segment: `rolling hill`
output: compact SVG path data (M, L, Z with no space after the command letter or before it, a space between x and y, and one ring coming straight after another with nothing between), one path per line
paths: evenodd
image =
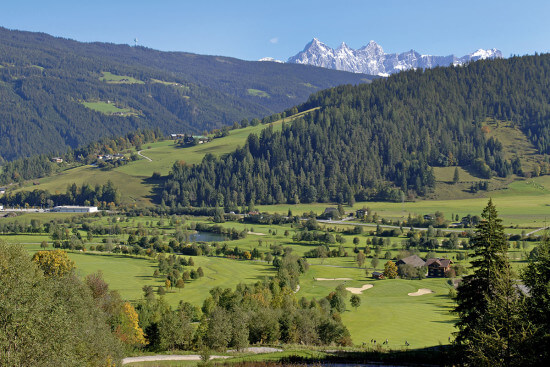
M42 153L62 152L69 147L78 147L104 136L119 136L139 128L160 128L164 133L181 132L197 133L230 124L237 121L270 115L305 101L311 93L337 85L369 82L373 77L307 66L245 61L226 57L199 55L181 52L163 52L141 47L100 43L83 43L39 33L16 31L0 28L0 98L2 105L0 112L0 157L6 160Z

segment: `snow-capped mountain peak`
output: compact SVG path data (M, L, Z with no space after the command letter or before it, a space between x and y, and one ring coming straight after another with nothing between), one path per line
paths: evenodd
M327 68L367 74L385 76L399 71L420 68L429 68L437 66L462 65L471 61L492 58L502 58L502 53L498 50L493 48L488 50L480 49L472 53L459 58L453 55L445 56L422 55L414 50L401 53L389 54L385 53L382 47L372 40L366 45L356 50L351 48L344 42L335 50L315 38L305 46L303 51L288 59L289 63L307 64Z

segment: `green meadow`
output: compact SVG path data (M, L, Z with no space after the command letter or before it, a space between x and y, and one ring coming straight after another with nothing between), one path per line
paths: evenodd
M247 89L247 92L249 95L264 98L269 98L270 96L267 92L260 90L250 88L252 89Z
M274 274L273 268L266 263L234 260L224 258L199 256L194 258L195 268L202 267L204 272L204 277L186 282L185 288L181 290L174 288L164 296L167 302L175 308L181 300L200 306L208 294L209 290L215 287L233 288L240 283L252 283ZM143 297L142 287L146 285L152 285L155 289L159 286L164 286L164 278L153 278L153 272L157 267L156 262L150 259L119 255L107 254L96 254L71 252L69 256L75 263L79 272L82 276L101 270L110 287L119 291L124 299L135 301Z
M100 80L107 83L114 84L144 84L144 82L140 80L134 78L130 76L119 75L113 74L109 72L102 72L102 76L98 79Z
M88 108L107 115L120 114L126 116L139 114L134 110L130 108L126 108L120 107L112 103L101 101L96 101L92 102L90 101L88 102L85 101L81 102L84 106Z
M448 200L430 200L406 201L402 203L380 202L356 202L353 207L345 206L345 210L350 212L364 207L369 208L383 217L402 220L407 219L409 214L413 216L435 213L437 211L444 213L446 219L451 219L452 214L461 216L472 215L479 215L491 197L494 202L501 218L506 226L517 226L524 228L533 229L543 227L547 221L550 221L550 176L542 176L534 178L517 180L504 189L488 192L482 197L472 197L464 199ZM327 207L335 205L322 203L291 205L286 204L272 205L256 205L257 210L268 212L286 214L290 208L294 215L312 211L320 215Z

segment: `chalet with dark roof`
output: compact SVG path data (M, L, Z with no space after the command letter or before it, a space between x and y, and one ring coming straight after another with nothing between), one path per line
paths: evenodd
M375 279L381 280L385 278L384 277L383 273L379 272L375 272L377 271L373 272L372 273L372 277Z
M425 264L428 268L428 277L444 277L451 267L452 261L453 260L447 259L435 258L427 259Z
M397 267L398 266L404 264L410 265L416 268L421 267L426 265L425 261L417 255L411 255L396 262Z

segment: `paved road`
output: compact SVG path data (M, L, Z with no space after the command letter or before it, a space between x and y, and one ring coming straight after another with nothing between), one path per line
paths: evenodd
M535 233L543 230L550 229L550 226L545 226L530 232L525 235L529 236Z
M337 224L354 225L372 227L377 227L379 224L370 223L354 222L350 222L350 219L346 219L337 221L333 220L316 220L320 223L331 224ZM435 230L439 229L446 232L455 232L460 233L468 229L458 229L438 228L434 228ZM399 226L387 225L380 224L380 228L384 228L399 229ZM414 230L423 231L427 231L429 228L417 227L413 227ZM408 229L411 227L404 226L403 229ZM468 228L471 230L474 228Z
M150 162L153 162L151 161L153 160L148 157L142 154L142 150L141 150L137 152L138 155L144 158Z
M372 223L352 222L350 218L346 218L340 221L330 220L316 220L320 223L331 224L337 224L354 225L372 227L377 227L377 224ZM435 231L439 229L444 232L452 232L459 233L470 230L475 232L475 228L452 229L446 228L434 228ZM546 229L550 229L550 226L545 226L530 232L526 234L528 236L535 233ZM380 224L380 228L384 228L399 229L399 226L387 225ZM417 227L413 227L414 230L423 231L427 231L429 228ZM411 227L404 226L403 229L408 229ZM511 232L506 234L512 234Z

